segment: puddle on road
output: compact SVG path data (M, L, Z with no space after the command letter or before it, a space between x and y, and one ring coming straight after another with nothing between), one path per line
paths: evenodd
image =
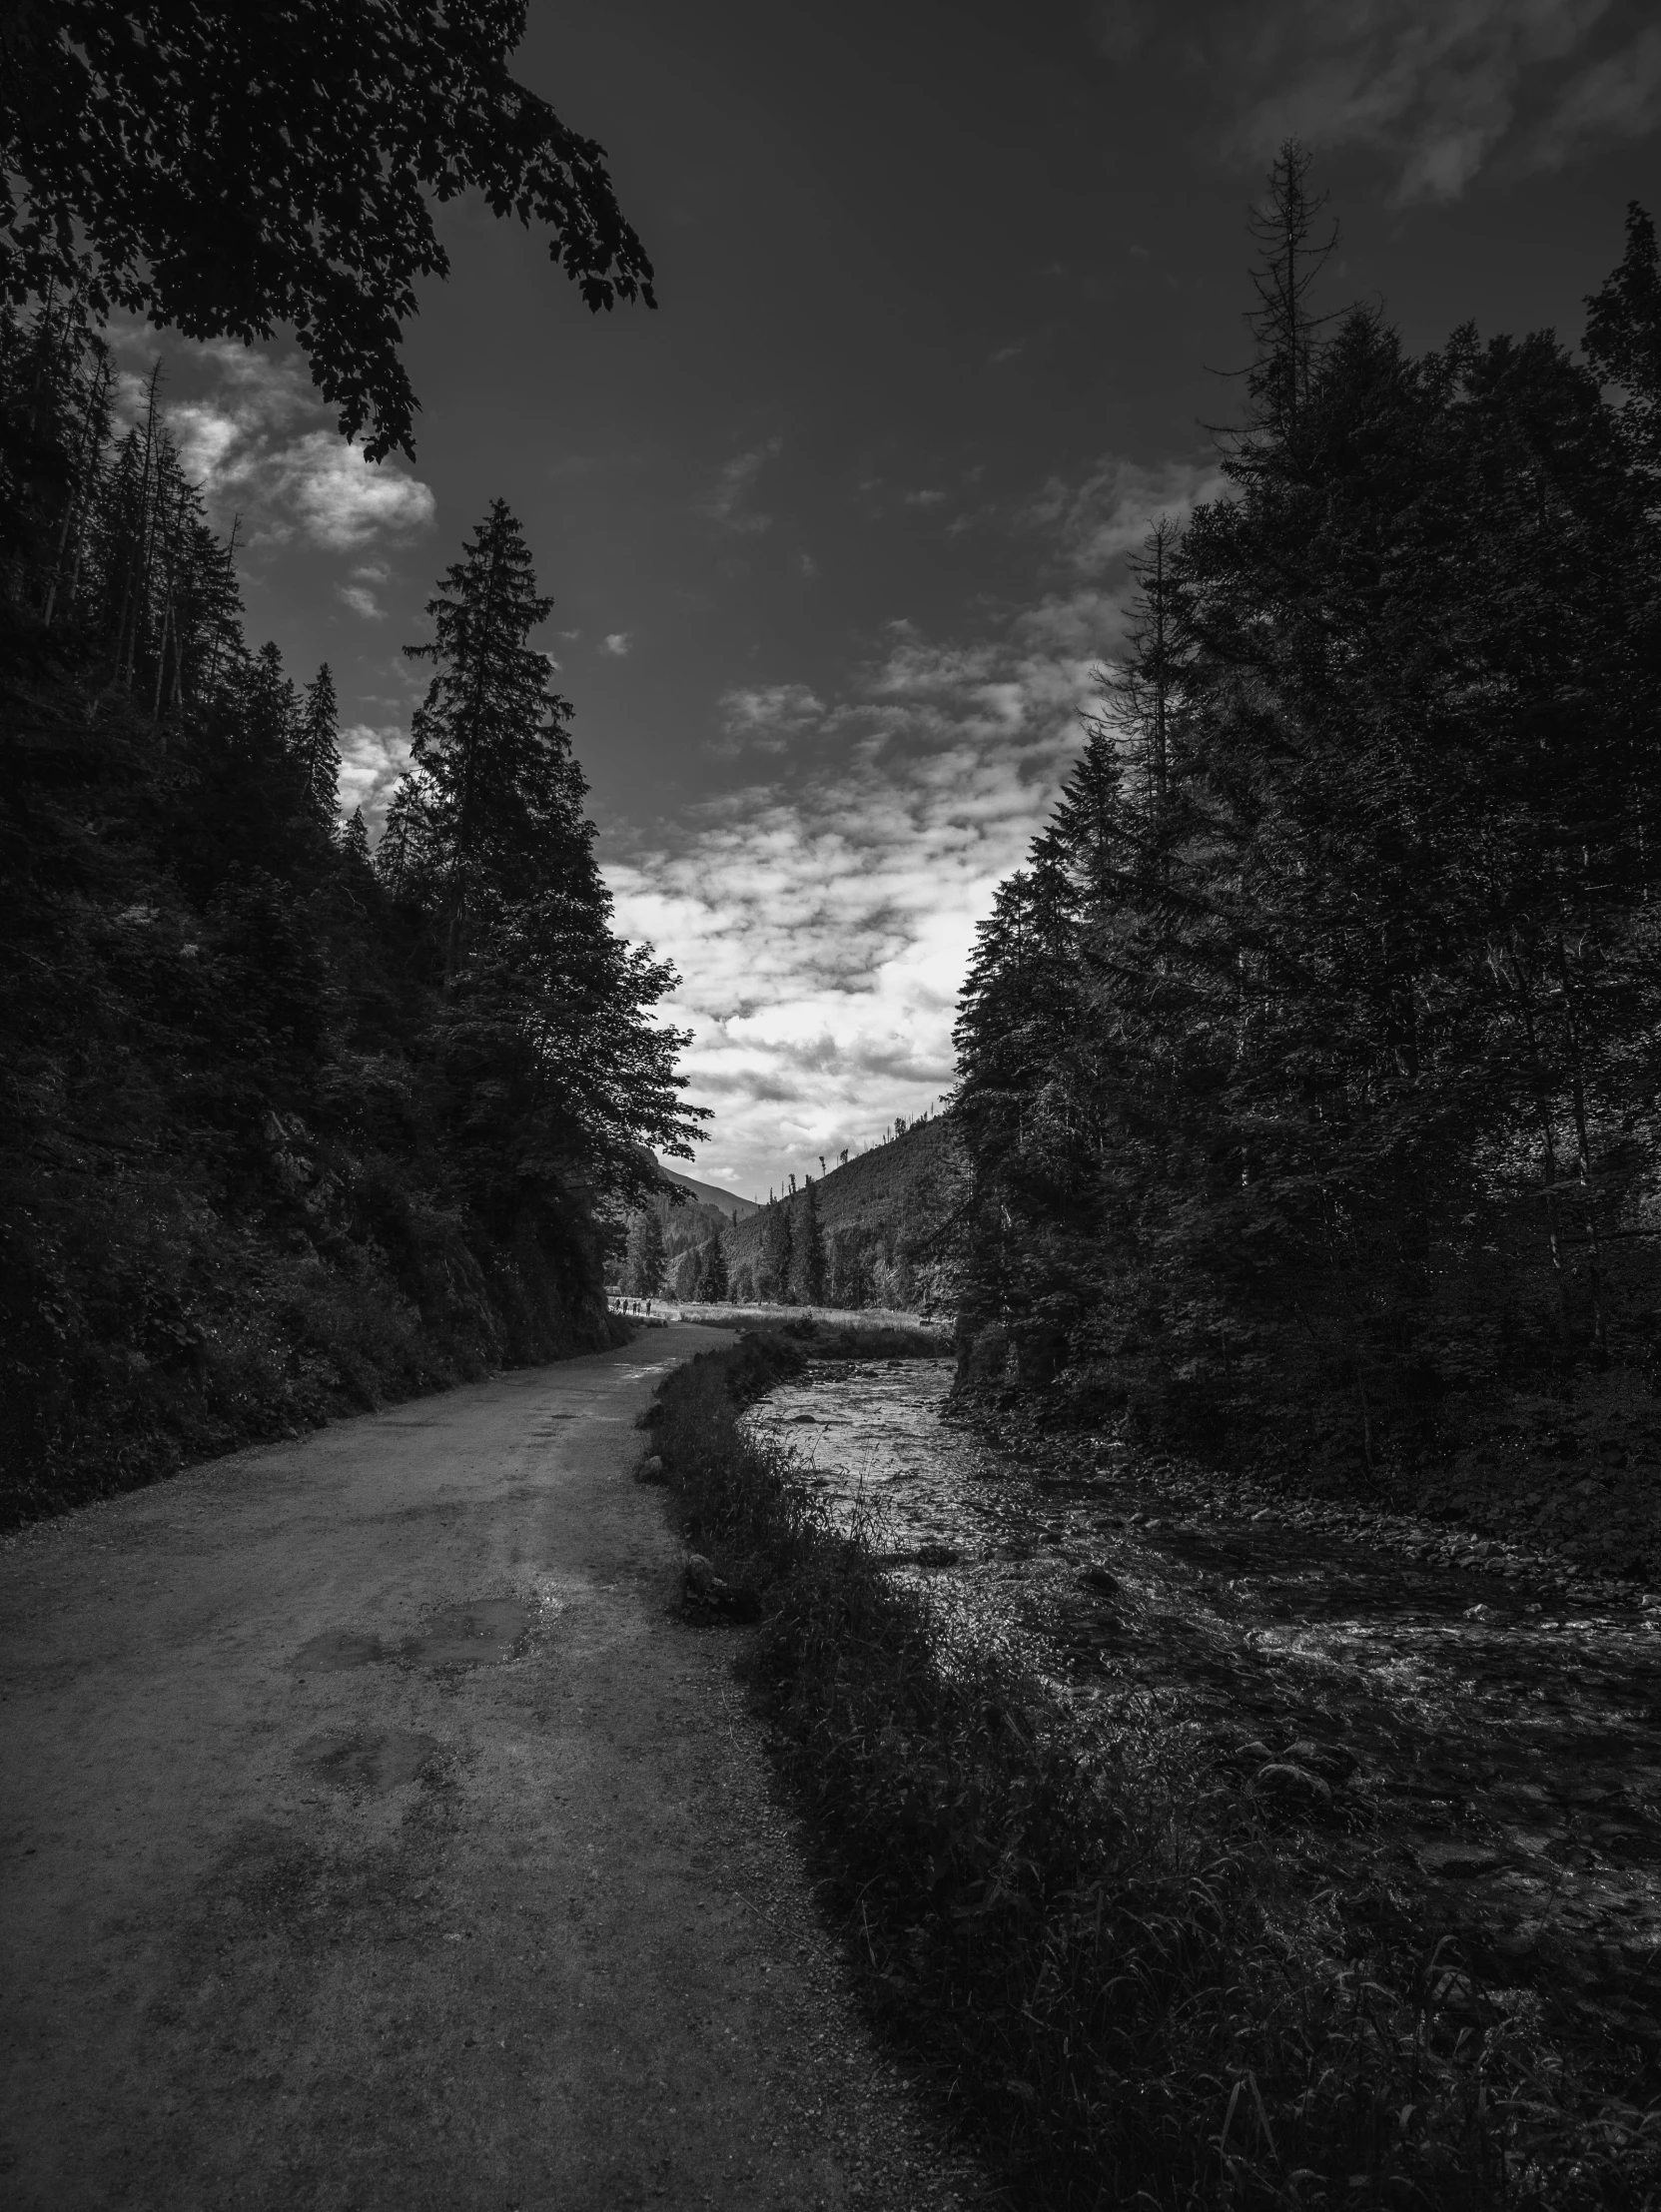
M405 1639L398 1650L399 1659L437 1671L496 1664L510 1658L535 1621L536 1607L523 1599L497 1597L451 1607L431 1616L419 1634Z
M297 1651L290 1665L301 1676L338 1673L390 1662L441 1672L498 1664L512 1658L538 1619L537 1600L507 1597L482 1599L448 1607L429 1615L419 1630L393 1645L372 1634L347 1630L329 1631L310 1640Z
M378 1636L349 1631L330 1631L311 1639L296 1652L290 1665L302 1675L343 1672L375 1665L391 1656Z
M1621 1957L1648 1982L1661 1958L1661 1641L1637 1610L1573 1588L1579 1579L1415 1562L1408 1523L1326 1534L1291 1528L1277 1511L1253 1516L1227 1492L1197 1497L1173 1471L1120 1452L1106 1467L1025 1467L941 1416L953 1370L943 1361L820 1367L772 1394L746 1418L800 1454L803 1477L840 1517L866 1510L894 1574L931 1583L985 1633L1016 1644L1081 1718L1107 1721L1126 1701L1192 1727L1241 1785L1296 1745L1332 1789L1329 1861L1337 1877L1364 1881L1383 1847L1391 1878L1423 1893L1427 1918L1482 1920L1516 1956L1540 1941Z
M393 1731L373 1738L340 1733L320 1739L301 1754L301 1764L326 1784L345 1791L382 1795L419 1780L441 1750L435 1738L417 1731Z

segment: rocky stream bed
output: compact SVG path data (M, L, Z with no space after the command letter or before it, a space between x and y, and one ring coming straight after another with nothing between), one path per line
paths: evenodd
M1446 1979L1467 1988L1473 2010L1526 2002L1548 2009L1560 2037L1602 2045L1634 2091L1661 2059L1661 1597L1633 1579L1589 1575L1559 1554L1396 1513L1318 1502L1130 1450L1110 1437L989 1436L948 1416L949 1361L816 1365L747 1416L800 1454L801 1475L840 1515L863 1511L894 1573L924 1579L985 1634L1016 1641L1084 1728L1131 1707L1180 1727L1221 1778L1298 1832L1310 1877L1336 1889L1346 1916L1414 1927L1429 1958L1446 1936Z

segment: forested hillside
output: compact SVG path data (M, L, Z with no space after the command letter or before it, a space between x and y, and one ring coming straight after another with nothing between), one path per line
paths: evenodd
M275 646L247 647L231 550L209 531L154 400L123 412L109 353L81 299L58 292L40 312L0 322L0 1455L10 1516L133 1482L197 1456L470 1374L606 1341L602 1268L611 1222L656 1183L647 1145L683 1155L695 1121L682 1107L673 1064L680 1041L646 1019L670 972L612 934L568 718L528 637L548 610L512 514L495 501L427 607L429 686L388 836L372 860L362 820L337 824L335 700L327 668L296 685Z
M951 1307L953 1280L950 1259L961 1173L949 1121L939 1117L914 1120L889 1138L736 1221L711 1206L655 1204L656 1232L648 1230L643 1214L632 1223L625 1286L645 1294L660 1288L681 1299L894 1308Z
M1318 319L1319 229L1295 149L1276 168L1243 427L1225 442L1230 495L1155 533L1143 561L1137 634L1051 820L985 923L961 1003L956 1121L974 1178L963 1256L965 1376L1036 1392L1091 1419L1127 1408L1144 1433L1216 1449L1272 1449L1376 1479L1458 1455L1577 1449L1581 1411L1618 1461L1661 1376L1661 287L1651 220L1631 209L1625 260L1593 299L1580 354L1549 333L1485 339L1469 328L1417 359L1376 311Z

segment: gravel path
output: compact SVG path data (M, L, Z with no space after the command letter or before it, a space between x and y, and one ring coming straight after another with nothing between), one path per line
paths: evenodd
M857 2022L730 1670L730 1637L684 1623L676 1606L677 1553L654 1496L634 1486L635 1416L668 1364L726 1338L676 1325L619 1352L518 1373L225 1460L22 1533L0 1551L0 1848L6 1873L0 1960L0 2197L13 2212L86 2206L517 2209L939 2207L958 2202L937 2145Z

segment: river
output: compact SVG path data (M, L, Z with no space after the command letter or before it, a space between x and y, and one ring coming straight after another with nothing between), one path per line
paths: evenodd
M747 1417L798 1454L798 1472L841 1519L863 1516L892 1573L922 1581L976 1633L1016 1646L1085 1728L1132 1707L1191 1734L1198 1752L1241 1788L1277 1797L1321 1839L1325 1872L1357 1898L1369 1888L1411 1898L1427 1929L1458 1928L1475 1964L1502 1979L1550 1974L1555 1990L1594 2023L1661 2046L1661 1599L1625 1584L1584 1581L1557 1559L1383 1512L1321 1507L1095 1438L1032 1439L1012 1455L949 1415L950 1361L817 1364Z

